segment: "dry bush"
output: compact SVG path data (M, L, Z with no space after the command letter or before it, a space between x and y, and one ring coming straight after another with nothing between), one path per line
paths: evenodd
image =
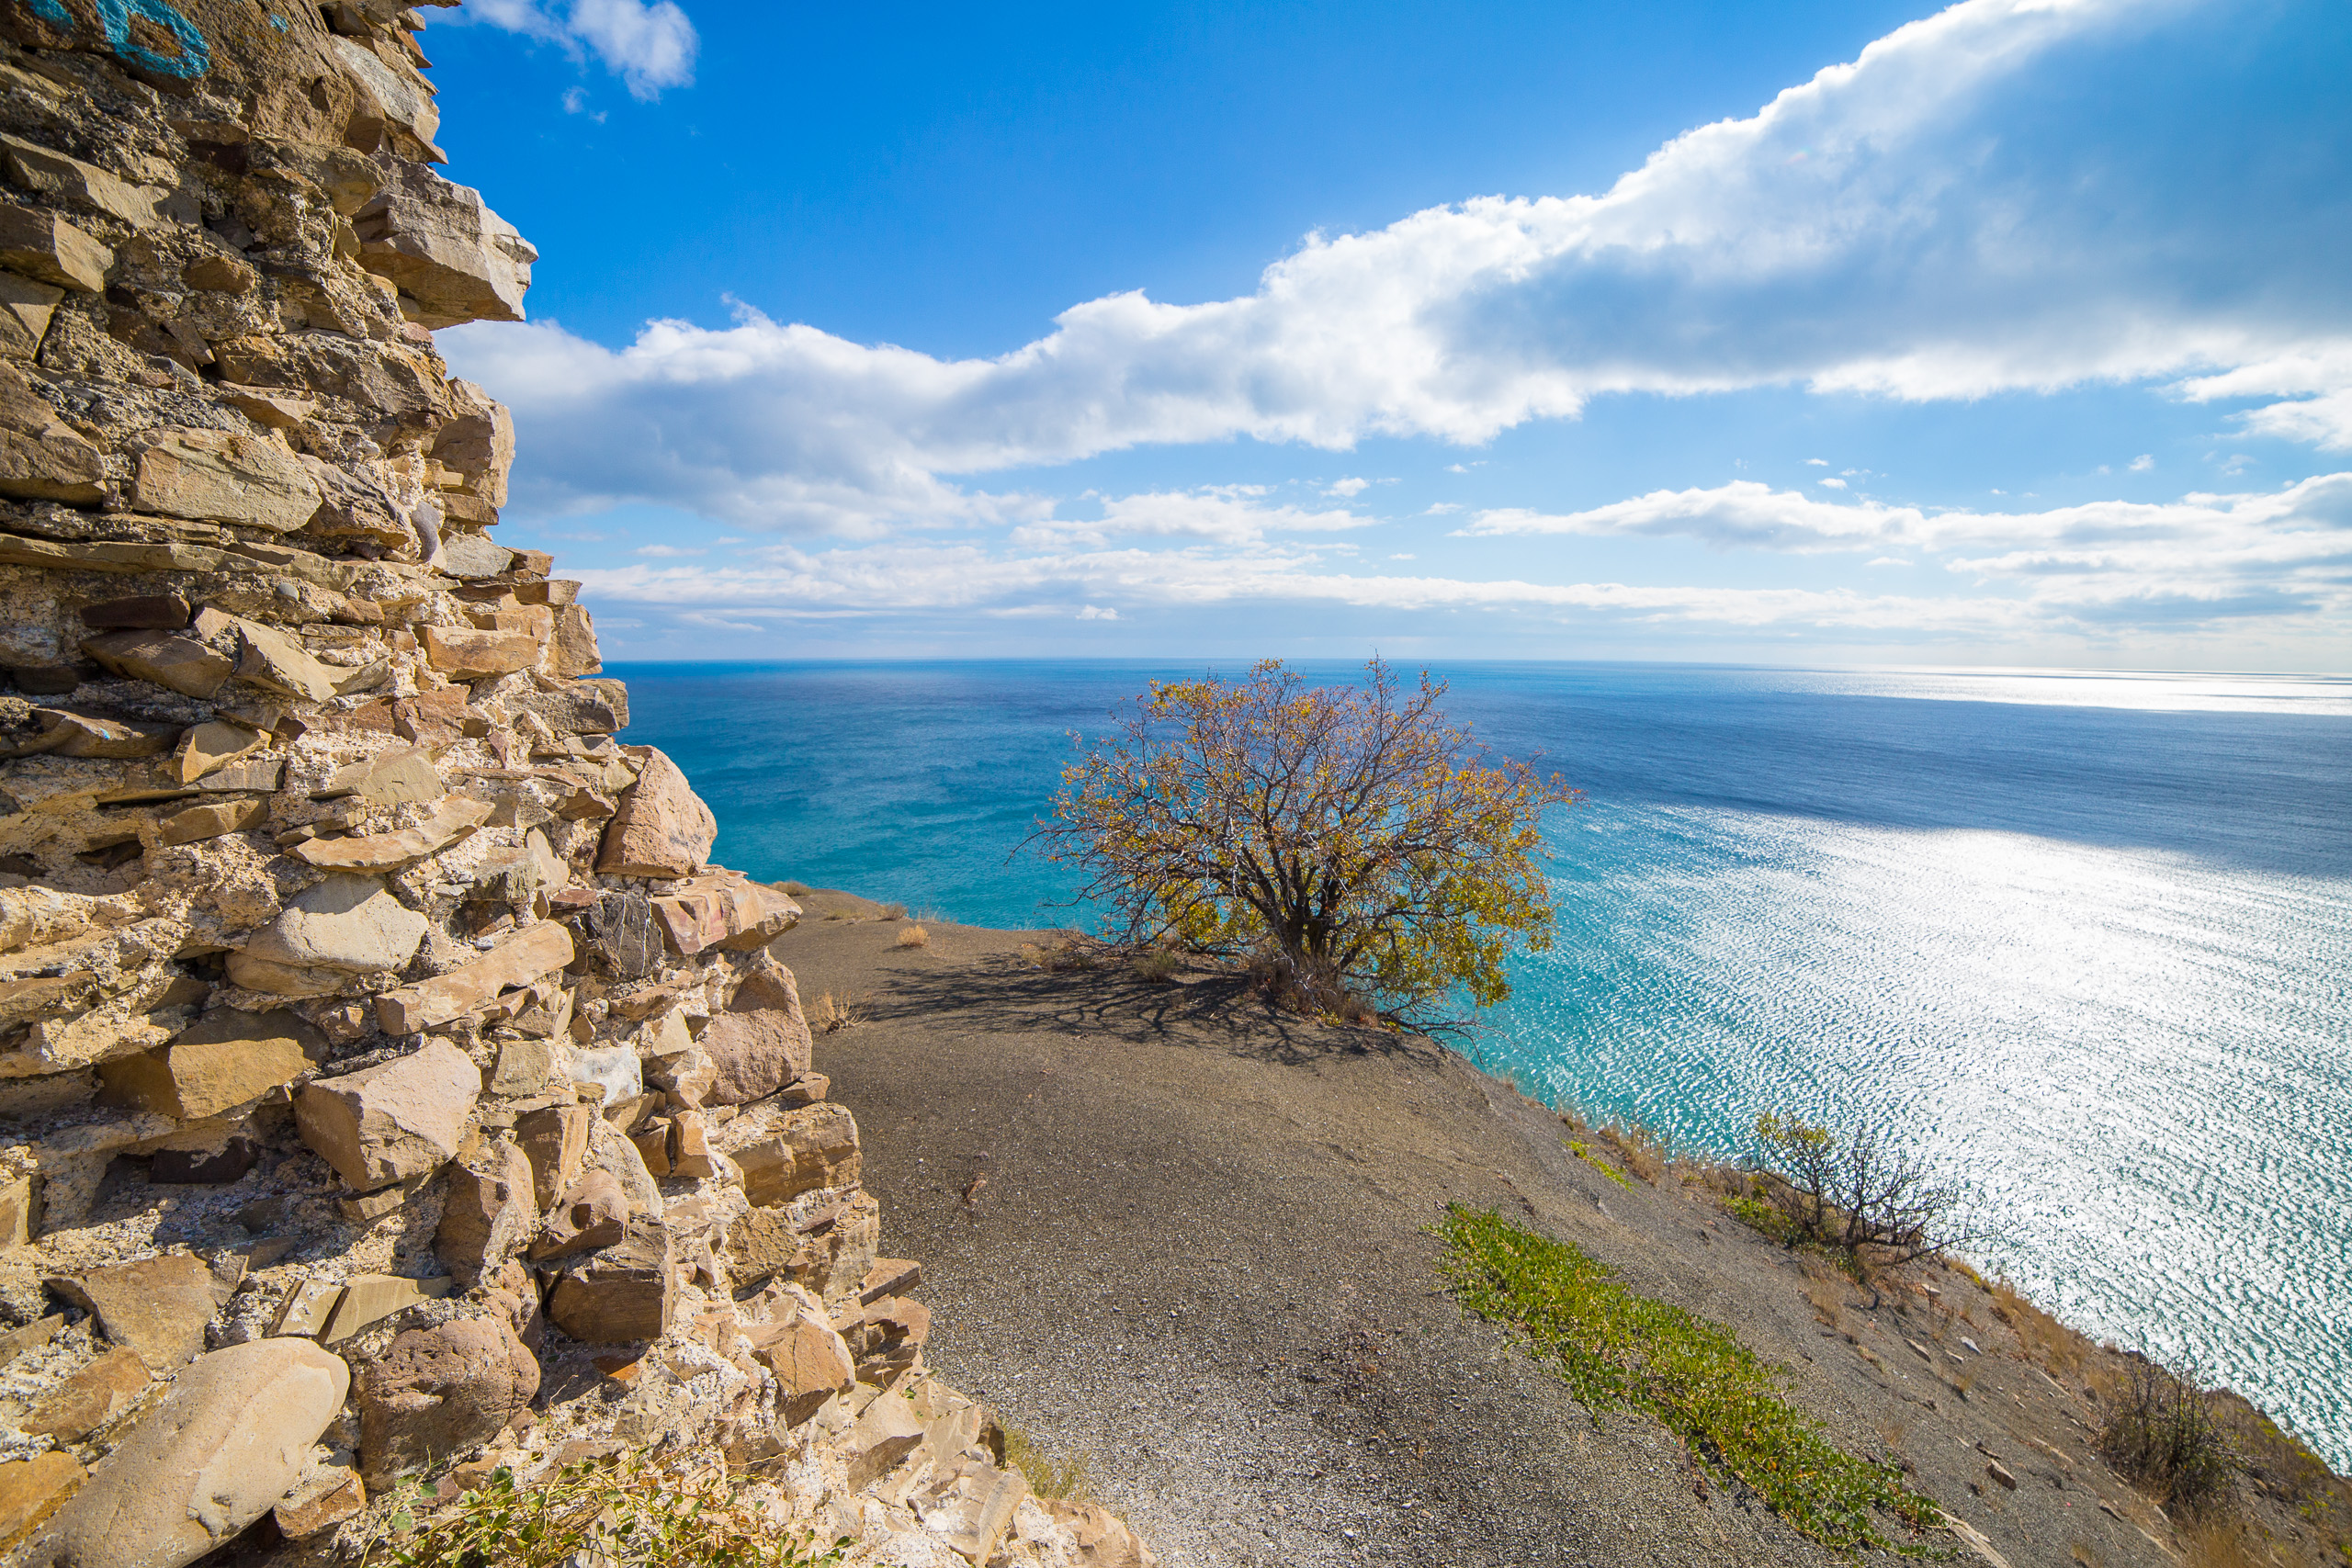
M2256 1555L2236 1524L2222 1520L2203 1520L2190 1526L2184 1533L2187 1548L2186 1560L2190 1568L2269 1568L2274 1560L2267 1555Z
M1177 954L1162 950L1157 950L1139 954L1131 961L1130 967L1137 978L1152 984L1172 984L1181 966Z
M906 927L898 933L895 945L900 948L922 948L928 944L929 933L926 928L918 922Z
M2109 1413L2098 1435L2098 1450L2121 1474L2157 1496L2170 1510L2194 1520L2218 1517L2227 1501L2241 1464L2217 1416L2212 1395L2191 1376L2144 1358L2133 1358L2119 1387L2111 1390Z
M1989 1287L1995 1316L2015 1332L2027 1357L2054 1372L2067 1372L2080 1370L2086 1343L2080 1336L2025 1298L2007 1280L1994 1280Z
M1645 1124L1638 1122L1612 1123L1600 1129L1596 1135L1611 1147L1630 1173L1647 1184L1655 1185L1667 1169L1670 1157L1665 1139Z
M885 921L893 921L906 918L908 908L903 903L893 902L882 905L876 919Z
M795 880L787 880L771 885L780 891L793 897L804 897L815 891L809 886Z
M1776 1231L1790 1246L1813 1245L1841 1254L1859 1270L1896 1268L1919 1258L1934 1258L1983 1237L1960 1224L1958 1189L1932 1181L1923 1162L1891 1145L1880 1129L1864 1122L1843 1141L1828 1129L1792 1116L1760 1116L1757 1128L1762 1203L1775 1212Z
M1066 938L1048 948L1023 942L1020 950L1023 959L1035 967L1050 973L1091 971L1099 965L1100 958L1094 946L1077 940Z
M828 991L821 994L807 1010L807 1019L812 1030L820 1034L829 1034L863 1021L863 1008L858 998L839 997Z

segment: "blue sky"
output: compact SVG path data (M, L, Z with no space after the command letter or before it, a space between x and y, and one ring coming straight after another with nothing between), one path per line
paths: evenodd
M1944 11L1886 5L826 8L645 0L479 0L428 16L452 178L477 186L542 250L527 322L443 332L451 364L515 408L522 447L502 536L559 552L616 659L902 655L1590 657L2318 671L2352 669L2352 23L2338 1L1971 0Z

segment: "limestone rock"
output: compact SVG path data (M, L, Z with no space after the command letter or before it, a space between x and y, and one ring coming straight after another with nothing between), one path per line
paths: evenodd
M170 750L180 731L175 725L122 719L61 707L46 707L35 710L35 716L45 731L40 748L60 757L128 759L153 756Z
M243 1529L283 1498L310 1465L312 1447L344 1402L350 1376L341 1359L304 1340L279 1337L255 1340L209 1353L182 1372L169 1393L95 1470L89 1481L57 1515L51 1535L61 1568L184 1568Z
M335 770L314 794L321 799L355 795L367 806L376 807L421 803L439 798L446 791L430 752L423 749L406 749L381 753Z
M481 1084L480 1071L462 1051L436 1037L408 1056L356 1073L312 1081L296 1100L298 1127L304 1141L329 1163L355 1191L368 1191L436 1169L456 1154Z
M198 698L209 698L234 671L235 662L194 638L160 631L128 630L107 633L83 641L81 649L111 673L144 681Z
M745 1104L765 1098L809 1069L813 1043L789 969L768 961L751 970L739 984L726 1009L711 1019L698 1042L714 1065L717 1076L707 1101L715 1105Z
M908 1400L893 1397L875 1398L857 1417L847 1440L847 1482L853 1491L861 1490L889 1472L916 1451L927 1436L925 1424Z
M831 1302L856 1290L874 1262L879 1237L879 1206L870 1195L859 1190L802 1213L795 1208L753 1208L729 1224L725 1243L738 1284L748 1284L781 1275Z
M781 1205L814 1189L854 1186L860 1176L861 1156L858 1132L854 1117L841 1105L823 1101L772 1117L743 1115L721 1137L721 1146L742 1170L745 1195L754 1206ZM760 1135L745 1138L739 1123Z
M96 209L135 227L145 227L156 221L156 204L166 193L153 186L135 186L101 168L16 136L0 134L0 153L15 184L22 187Z
M162 1048L99 1064L107 1101L188 1122L215 1116L296 1080L326 1056L327 1042L315 1028L287 1009L258 1014L220 1008L204 1016Z
M160 845L172 846L200 842L263 826L269 817L267 801L251 798L202 804L192 807L160 820L156 827L156 840Z
M539 662L540 642L527 633L428 626L423 629L423 643L432 666L453 680L471 681L528 669Z
M474 321L520 321L537 250L487 207L478 192L451 183L421 164L395 159L389 164L384 189L354 216L363 265L397 284L413 318L432 330Z
M359 1472L343 1464L323 1465L273 1508L273 1520L283 1539L300 1541L321 1534L358 1515L368 1504L366 1488Z
M104 468L98 449L61 422L49 403L35 394L26 378L11 365L0 363L0 495L90 504L105 498Z
M215 720L191 727L181 738L174 756L174 771L180 784L194 784L229 764L268 745L269 737L241 725Z
M947 1544L978 1568L993 1556L1019 1503L1028 1495L1027 1480L1018 1469L1000 1469L984 1459L964 1458L944 1467L913 1502L926 1530L944 1539Z
M361 1475L378 1484L480 1445L497 1435L530 1404L541 1382L538 1363L504 1321L492 1314L458 1317L430 1328L409 1330L399 1335L383 1357L370 1365L359 1390Z
M492 577L510 570L514 552L494 543L480 533L453 532L445 538L435 562L455 578L474 579ZM518 670L537 662L537 643L534 639L532 659L512 666ZM485 670L484 673L503 672Z
M597 1116L594 1108L573 1104L543 1107L522 1117L514 1124L518 1144L531 1168L535 1214L548 1209L577 1180Z
M51 1282L60 1294L92 1312L109 1342L135 1352L151 1371L161 1371L179 1366L204 1348L206 1330L218 1309L212 1271L204 1260L187 1254L167 1254L102 1268Z
M237 676L282 695L313 703L324 702L335 694L339 672L312 657L294 640L275 629L252 623L239 623L236 627L240 650Z
M327 869L381 874L396 870L435 854L469 836L492 817L494 807L467 795L454 795L445 797L434 814L419 824L387 833L335 839L312 839L295 845L291 853L307 863Z
M675 1304L675 1283L668 1230L658 1224L633 1221L623 1242L564 1269L548 1301L548 1316L566 1334L585 1343L615 1343L657 1339L666 1331Z
M601 655L590 614L583 605L569 604L558 608L551 642L552 652L551 666L557 675L569 678L593 674L601 669Z
M349 1280L317 1333L318 1341L325 1346L339 1343L368 1326L425 1302L447 1295L454 1283L451 1278L423 1279L380 1274L361 1274Z
M597 870L605 874L672 878L685 878L706 861L716 834L716 819L673 761L660 750L651 749L636 784L624 795L605 833Z
M1100 1506L1061 1498L1044 1500L1053 1517L1070 1530L1076 1540L1079 1554L1071 1568L1157 1568L1156 1558L1125 1523Z
M148 1367L136 1351L126 1348L109 1351L75 1371L40 1399L18 1425L28 1435L47 1437L61 1445L77 1443L131 1406L153 1381Z
M546 1262L615 1245L623 1240L631 1205L617 1179L603 1169L585 1171L555 1206L528 1252L533 1262Z
M560 922L544 920L507 937L483 957L435 978L383 994L375 999L379 1022L388 1033L403 1034L435 1027L494 998L503 990L524 986L571 963L575 949L570 930Z
M429 925L424 917L404 907L377 881L360 876L337 874L293 897L275 922L259 931L228 961L230 978L248 989L293 997L332 995L356 977L400 969L414 955Z
M113 251L54 213L0 200L0 265L39 280L85 293L97 293L105 288L107 275L115 262Z
M443 1213L435 1242L436 1255L463 1288L471 1289L481 1277L518 1254L529 1241L541 1206L534 1196L534 1167L520 1147L500 1140L491 1144L481 1155L450 1167ZM581 1143L584 1149L585 1127L581 1128Z
M0 270L0 359L32 360L38 355L58 303L63 299L64 289Z
M52 1450L28 1460L0 1463L0 1551L7 1550L30 1533L62 1506L87 1479L82 1466L68 1454Z
M813 1302L803 1299L786 1314L768 1324L752 1325L742 1331L755 1359L775 1375L784 1398L785 1424L794 1426L812 1416L828 1395L849 1393L855 1382L853 1359L847 1346Z
M600 1105L610 1106L616 1102L631 1100L643 1092L641 1063L635 1050L626 1044L598 1049L578 1049L572 1055L571 1077L576 1084L595 1084L601 1092Z
M134 485L135 502L141 510L172 517L243 525L286 534L302 526L319 508L319 490L298 458L275 440L216 430L191 429L171 432L140 451Z

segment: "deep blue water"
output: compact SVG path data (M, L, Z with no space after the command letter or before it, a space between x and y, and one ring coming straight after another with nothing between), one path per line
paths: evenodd
M1516 964L1514 995L1467 1049L1553 1100L1645 1121L1695 1148L1738 1154L1759 1111L1790 1108L1838 1123L1875 1118L1923 1150L2004 1234L1987 1258L2077 1325L2200 1366L2242 1389L2352 1471L2352 681L1605 665L1468 665L1447 668L1450 712L1506 754L1541 753L1588 797L1553 823L1556 944ZM1050 795L1074 730L1100 732L1116 702L1183 665L991 663L615 667L632 688L632 739L669 750L719 817L718 859L766 879L797 877L995 926L1074 923L1056 869L1013 851Z

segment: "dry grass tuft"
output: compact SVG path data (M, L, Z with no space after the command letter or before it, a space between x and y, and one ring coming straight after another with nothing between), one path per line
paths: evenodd
M1084 1503L1092 1500L1093 1489L1086 1460L1081 1457L1058 1461L1022 1428L1001 1427L1003 1462L1022 1472L1034 1493L1044 1498Z
M896 940L896 946L902 948L922 948L928 944L929 933L926 928L919 923L910 925L899 931Z
M1074 938L1065 938L1048 948L1024 942L1020 950L1023 959L1034 967L1051 973L1091 971L1098 966L1101 957L1097 945Z
M892 902L882 906L876 918L884 921L895 921L905 918L907 914L907 908L903 903Z
M2028 1358L2053 1372L2078 1371L2083 1360L2085 1343L2083 1337L2026 1299L2007 1280L1995 1280L1988 1285L1995 1316L2015 1333Z
M836 996L829 991L822 993L807 1010L807 1019L812 1030L820 1034L830 1034L864 1021L864 1006L861 998Z

